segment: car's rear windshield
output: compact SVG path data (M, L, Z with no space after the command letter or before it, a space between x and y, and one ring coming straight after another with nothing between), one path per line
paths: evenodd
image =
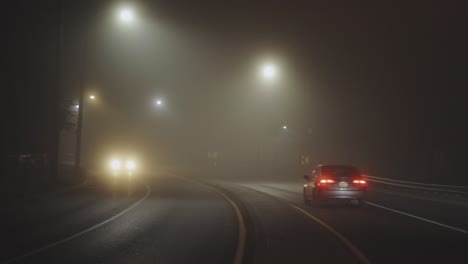
M358 169L354 167L348 166L325 166L323 167L322 168L322 174L325 175L331 176L346 177L359 176L360 174Z

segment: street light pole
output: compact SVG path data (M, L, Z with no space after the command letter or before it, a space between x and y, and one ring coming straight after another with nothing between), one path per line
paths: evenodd
M75 168L75 172L76 176L81 176L81 160L82 138L83 116L84 107L85 105L84 101L85 95L85 74L87 59L87 57L90 33L89 26L87 29L83 45L82 58L81 65L79 91L78 109L77 126L76 133L75 156L75 163L74 161Z

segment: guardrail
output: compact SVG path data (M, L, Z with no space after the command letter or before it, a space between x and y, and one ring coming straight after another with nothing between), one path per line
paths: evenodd
M416 182L391 179L373 176L365 175L368 181L390 186L393 186L401 188L417 190L436 192L442 193L453 194L464 195L468 195L468 186L443 185L439 184L432 184Z

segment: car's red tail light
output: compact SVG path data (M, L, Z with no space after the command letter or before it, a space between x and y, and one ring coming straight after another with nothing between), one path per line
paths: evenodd
M324 186L334 183L335 181L331 179L323 178L319 180L317 184L317 186Z
M336 182L335 181L331 179L321 179L319 182L323 184L328 184Z
M368 183L364 180L360 180L356 179L352 181L354 184L365 185Z

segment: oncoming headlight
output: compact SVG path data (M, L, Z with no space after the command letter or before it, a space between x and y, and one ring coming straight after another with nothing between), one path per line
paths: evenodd
M134 160L127 160L126 163L126 169L130 171L134 171L136 168L136 164Z
M117 171L121 169L121 163L120 161L115 159L116 160L112 160L110 166L111 164L111 169L115 171Z

